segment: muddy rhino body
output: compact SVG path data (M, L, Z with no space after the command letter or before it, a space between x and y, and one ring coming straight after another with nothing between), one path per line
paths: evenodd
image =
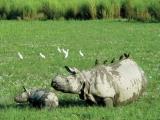
M52 84L53 87L58 90L65 92L78 93L81 99L82 99L90 103L101 104L108 106L114 106L131 102L135 100L139 97L146 87L147 83L147 81L145 77L144 72L132 59L125 59L110 65L99 65L92 69L87 71L84 71L80 72L76 70L76 74L65 77L58 76L53 79Z
M58 104L58 99L56 95L54 95L56 94L52 92L47 90L42 89L38 89L32 88L34 89L30 89L26 90L19 95L15 97L15 102L20 103L29 103L31 106L40 108L45 107L49 107L49 108L53 107L57 107L59 103Z

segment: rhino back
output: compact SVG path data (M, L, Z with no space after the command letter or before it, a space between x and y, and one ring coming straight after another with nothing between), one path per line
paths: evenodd
M113 77L113 81L116 87L116 91L118 94L117 103L124 103L130 101L134 101L132 100L137 99L142 92L146 85L146 79L144 73L140 67L132 60L131 59L127 59L122 61L121 62L116 64L111 67L109 67L107 68L110 73Z
M43 106L48 107L57 107L59 103L58 101L58 97L53 92L43 89L37 89L39 90L35 90L31 91L31 95L29 97L29 102L32 106L37 107L45 107Z
M41 107L45 105L44 99L45 100L47 94L46 93L47 91L39 89L37 90L35 90L31 91L31 93L29 97L29 102L32 106L37 107Z

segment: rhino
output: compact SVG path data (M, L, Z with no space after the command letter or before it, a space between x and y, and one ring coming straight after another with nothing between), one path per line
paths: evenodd
M125 54L125 58L122 59L122 57L116 62L110 61L113 63L108 65L101 64L103 65L97 65L92 68L89 70L84 70L80 71L76 68L71 68L67 66L65 66L66 70L71 74L68 76L56 75L52 80L51 85L54 89L62 92L67 93L79 94L80 99L84 100L85 101L90 104L94 104L101 105L108 107L111 107L119 105L123 105L134 101L138 99L146 88L147 84L147 80L145 76L144 72L137 64L133 59L129 58L129 53L127 57Z
M38 88L27 89L24 87L23 86L24 90L21 94L17 95L14 99L16 103L22 104L29 103L31 106L39 108L46 107L53 108L58 106L59 105L58 98L55 93L54 93L51 91L44 89L36 89Z

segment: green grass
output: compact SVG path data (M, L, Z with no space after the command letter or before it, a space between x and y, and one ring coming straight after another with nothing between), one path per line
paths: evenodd
M146 23L109 21L103 20L99 21L93 20L95 21L48 21L44 22L40 21L0 21L0 119L5 120L9 119L12 120L31 120L35 119L42 120L60 120L58 119L71 120L87 119L94 120L108 119L123 120L155 120L160 119L159 112L160 114L160 58L160 24L151 23L145 24ZM13 100L14 96L21 90L23 85L27 87L36 87L51 88L50 86L51 80L56 73L63 74L65 71L62 66L67 65L76 67L80 69L80 70L93 68L95 59L98 58L101 62L105 59L112 60L113 57L119 58L120 55L125 52L130 52L132 57L144 70L148 79L148 87L145 95L133 103L127 105L108 109L104 107L94 106L89 106L79 99L78 95L64 94L60 92L56 92L60 101L60 105L58 108L50 110L46 109L39 110L25 106L20 107L15 104ZM70 49L68 60L63 58L65 57L57 52L57 46ZM20 60L17 55L18 51L22 53L25 59ZM80 49L85 53L85 57L81 58L78 53ZM38 56L40 52L46 55L46 59L42 59Z
M92 19L115 19L126 18L130 20L136 20L146 22L156 22L160 21L160 0L71 0L67 1L63 0L14 0L0 0L0 19L17 19L22 20L20 19L29 20L36 19L45 20L49 19L53 20L74 19L81 19L85 20Z

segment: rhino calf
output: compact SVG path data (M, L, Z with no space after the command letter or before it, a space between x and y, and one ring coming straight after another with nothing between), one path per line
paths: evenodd
M137 99L141 94L146 87L147 83L147 81L145 77L144 72L132 59L128 58L121 60L117 62L106 66L107 65L98 65L93 68L94 69L83 71L79 71L75 68L72 69L66 66L67 70L72 74L70 76L64 77L59 75L55 77L52 81L51 86L57 90L63 92L79 94L80 98L90 103L97 104L101 104L107 106L114 106L128 103L133 101Z
M53 107L57 107L59 103L58 101L58 97L52 92L47 90L41 89L28 89L24 88L24 92L23 92L19 95L14 98L16 99L14 99L16 103L29 103L31 106L40 108L45 107L49 107L49 108Z

